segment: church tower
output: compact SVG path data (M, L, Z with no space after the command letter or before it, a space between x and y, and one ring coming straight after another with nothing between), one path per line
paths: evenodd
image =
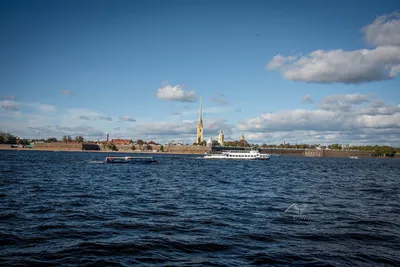
M196 142L197 144L201 144L202 143L204 139L203 130L202 111L202 99L200 96L200 107L199 116L199 120L197 128L197 137Z
M222 130L220 130L220 134L218 136L218 142L222 147L224 144L224 135Z

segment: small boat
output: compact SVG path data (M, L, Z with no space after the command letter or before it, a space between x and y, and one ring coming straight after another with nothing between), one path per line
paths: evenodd
M160 162L156 160L155 161L154 157L131 157L125 156L127 157L106 157L105 159L105 163L122 163L141 164L156 164Z
M348 158L353 159L358 159L358 157L356 156L351 156Z
M223 159L242 160L269 160L271 155L267 154L263 154L256 150L243 150L245 151L237 150L228 150L226 151L222 151L218 152L216 151L212 151L206 152L204 158L207 159Z

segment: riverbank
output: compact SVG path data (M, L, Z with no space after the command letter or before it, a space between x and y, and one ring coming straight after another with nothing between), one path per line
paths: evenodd
M117 146L118 151L104 150L104 148L99 146L98 150L90 150L82 149L82 144L58 144L52 145L47 143L42 146L36 146L32 148L25 148L19 147L11 148L11 145L0 144L0 150L27 151L33 151L74 152L116 153L123 154L161 154L184 155L204 155L204 153L210 150L210 147L202 146L165 146L162 151L156 149L152 150L130 150L131 146ZM346 158L352 157L361 158L377 158L400 159L400 155L393 157L378 157L374 156L374 152L362 151L345 151L323 150L310 150L288 149L261 149L262 153L283 156L315 157L333 158L331 157ZM161 147L153 147L159 149Z
M182 151L163 151L165 152L157 151L126 151L122 151L100 150L83 150L65 149L33 148L13 148L0 146L0 150L15 151L29 151L60 152L74 152L95 153L109 153L130 154L158 154L189 155L201 155L205 153L189 153Z

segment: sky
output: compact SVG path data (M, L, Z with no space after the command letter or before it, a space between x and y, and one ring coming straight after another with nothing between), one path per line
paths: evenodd
M227 141L239 140L242 132L248 142L262 144L301 143L326 145L340 143L340 131L343 144L400 146L400 4L395 0L367 1L298 1L292 0L250 1L100 1L10 1L2 0L0 4L0 130L25 138L44 138L81 135L88 140L104 140L107 133L113 138L141 139L163 143L174 141L192 144L196 138L200 96L203 103L204 138L216 140L219 131L223 130Z

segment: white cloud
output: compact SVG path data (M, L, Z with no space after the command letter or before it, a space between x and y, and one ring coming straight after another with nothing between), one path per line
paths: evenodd
M306 94L308 95L303 96L301 100L302 103L311 104L314 102L310 95Z
M400 131L400 106L391 104L387 104L380 99L373 99L371 95L351 94L347 95L336 95L323 98L317 110L307 110L301 109L280 111L276 113L269 113L240 121L238 125L238 129L245 132L250 141L254 141L270 143L296 142L313 143L322 143L331 144L333 141L338 142L340 128L342 128L344 137L343 142L354 144L386 144L395 145Z
M56 107L52 105L43 104L37 103L33 103L32 106L42 111L47 112L54 112L56 109Z
M341 95L335 95L326 97L322 99L320 104L320 108L326 110L335 110L348 111L354 106L352 105L357 105L365 103L370 102L370 96L368 95L356 94L343 94Z
M353 84L376 81L386 80L394 78L400 71L400 17L398 13L394 15L383 16L377 19L374 23L363 28L367 39L378 46L374 49L363 49L351 51L345 51L340 49L331 51L317 50L310 53L306 56L298 57L285 57L278 54L267 64L267 70L280 70L284 78L288 80L317 83L344 83Z
M129 116L122 116L118 118L123 121L135 122L136 120Z
M362 30L364 32L366 40L370 43L377 46L391 45L400 46L400 12L393 12L392 14L380 16L371 24L364 27Z
M168 84L158 89L157 96L159 98L170 101L190 102L194 102L197 100L195 91L185 91L183 87L184 86L179 85L173 86L173 87Z
M40 111L47 112L52 112L56 111L56 107L52 105L45 104L34 102L25 102L10 100L4 100L0 102L1 108L17 111L25 107L26 108L32 108Z

